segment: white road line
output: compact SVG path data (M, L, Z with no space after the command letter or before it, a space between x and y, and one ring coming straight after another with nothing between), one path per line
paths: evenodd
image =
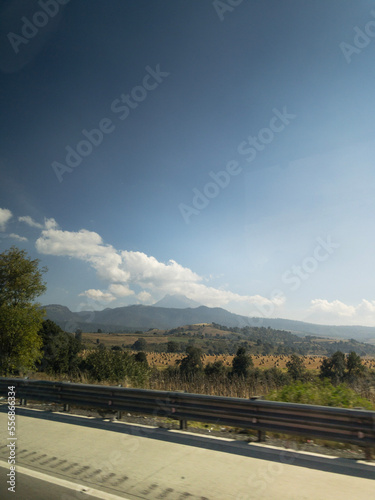
M30 476L40 480L64 487L75 491L80 493L80 496L84 494L93 496L101 500L130 500L122 497L96 489L90 488L89 487L52 476L20 466L16 466L16 472ZM6 462L0 460L0 467L9 468L9 464Z

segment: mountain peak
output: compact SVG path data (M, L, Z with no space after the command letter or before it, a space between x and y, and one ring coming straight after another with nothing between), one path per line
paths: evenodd
M188 298L181 294L174 294L176 295L167 294L160 300L153 305L153 307L176 308L195 308L201 305L193 300Z

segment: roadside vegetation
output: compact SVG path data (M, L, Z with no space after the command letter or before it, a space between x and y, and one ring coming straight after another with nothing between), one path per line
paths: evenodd
M309 370L309 357L293 354L289 356L283 355L283 368L279 367L278 356L273 358L273 366L263 367L261 356L252 356L245 347L239 347L235 355L230 357L230 364L225 358L213 360L204 354L200 348L194 345L187 344L185 353L179 355L172 364L161 366L150 366L147 353L141 350L134 351L145 347L144 342L135 341L131 350L125 350L117 346L107 347L101 343L90 349L85 349L79 332L74 335L62 331L57 325L48 320L43 322L40 332L43 339L43 354L34 371L19 371L16 375L26 374L32 378L40 378L66 380L87 383L96 383L172 391L182 391L195 393L248 398L257 396L266 399L328 406L359 407L375 410L375 370L369 369L362 361L361 357L354 352L347 354L337 351L330 356L319 358L320 364Z
M46 290L42 277L46 269L39 269L39 261L30 259L25 252L14 247L0 255L0 375L77 381L87 383L120 384L125 387L139 387L162 390L182 390L187 392L249 398L257 396L275 400L333 406L375 408L375 346L358 342L353 339L342 341L309 336L301 337L288 332L259 327L229 328L216 324L190 325L167 331L151 329L145 333L107 334L99 331L89 334L78 330L73 334L64 331L51 320L43 320L44 312L34 300Z

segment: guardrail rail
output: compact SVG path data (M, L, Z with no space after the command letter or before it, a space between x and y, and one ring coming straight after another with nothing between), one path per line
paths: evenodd
M104 410L129 411L161 417L166 417L180 420L180 429L186 429L189 420L250 429L258 431L259 441L263 438L265 431L298 435L354 444L364 448L367 459L371 459L372 450L375 446L375 411L320 406L269 401L258 399L247 399L176 392L125 388L118 386L109 386L47 381L42 381L14 378L0 378L0 395L7 396L9 386L15 386L16 397L23 405L29 400L63 404L66 411L70 405L93 407Z

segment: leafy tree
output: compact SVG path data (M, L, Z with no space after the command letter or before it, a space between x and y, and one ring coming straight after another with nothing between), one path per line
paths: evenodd
M78 329L77 329L75 333L75 337L77 340L77 341L81 343L82 341L82 330Z
M329 358L325 358L322 362L320 368L320 378L326 378L330 379L332 383L336 384L341 382L344 380L346 364L345 359L345 355L341 351L337 351Z
M139 363L143 363L147 366L149 366L148 364L147 355L142 351L138 352L134 355L134 357L135 361Z
M47 272L47 268L38 269L40 259L31 260L27 255L26 251L20 250L13 245L11 249L0 254L0 305L24 306L31 305L34 299L44 293L46 289L46 285L42 280L42 274Z
M81 349L82 345L78 338L69 333L65 332L56 324L50 320L44 320L39 333L43 341L43 356L38 365L39 370L55 373L71 373L77 370L79 362L78 353Z
M348 378L362 377L365 373L366 371L366 367L362 364L361 357L358 355L353 351L352 350L346 359L347 374Z
M197 374L203 371L202 356L203 354L201 349L190 345L186 349L187 356L179 361L181 374L182 374L189 378L192 376Z
M205 375L209 377L213 377L220 376L224 375L226 371L224 366L223 361L219 360L212 363L209 363L205 366L204 371Z
M33 303L34 299L45 292L46 286L41 277L48 270L45 268L39 269L39 259L32 260L28 257L26 252L13 246L11 249L0 254L0 372L4 374L12 374L17 373L21 370L33 368L41 355L42 340L38 333L43 321L44 311L40 308L40 304Z
M237 351L236 355L233 359L232 364L232 373L238 376L247 377L249 373L249 369L253 367L252 357L246 353L246 347L239 347Z
M302 358L295 354L292 354L289 361L286 364L287 371L290 376L291 376L293 380L300 380L304 378L305 370L305 369Z
M147 381L149 374L149 368L143 363L136 362L133 356L125 352L102 349L97 347L87 355L81 364L80 368L90 376L93 380L98 381L106 380L119 382L129 378L134 384L142 386Z
M175 353L179 351L180 347L179 343L175 341L168 341L167 346L167 352L170 353Z
M143 338L138 338L138 340L134 342L133 346L132 344L132 349L139 351L143 351L146 350L147 346L147 343L145 339Z

